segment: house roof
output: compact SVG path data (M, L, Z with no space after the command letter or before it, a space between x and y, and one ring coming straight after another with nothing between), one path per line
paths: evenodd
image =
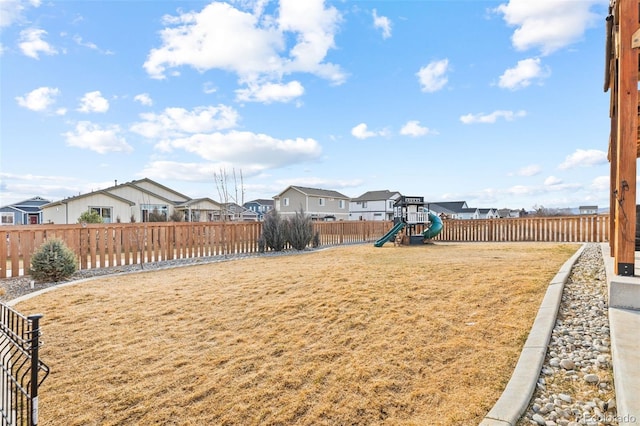
M204 198L190 199L186 201L179 203L178 203L174 206L178 208L183 207L188 207L191 205L201 202L208 202L212 203L220 208L223 206L218 202L210 198L206 197Z
M598 209L598 208L597 204L596 206L579 206L579 209Z
M308 196L327 197L349 199L349 197L336 191L305 187L297 186L292 185L279 194L273 198L278 198L288 191L290 189L292 189L302 193L303 194Z
M40 206L50 203L51 201L38 196L25 200L15 203L3 206L0 206L0 208L11 208L20 210L25 211L29 211L28 209L35 207L37 212Z
M46 204L40 207L44 208L43 209L62 204L66 204L70 201L74 201L80 199L95 195L104 195L115 199L121 202L129 204L129 205L134 207L135 203L122 197L116 195L111 193L106 190L99 190L67 198L57 201Z
M269 200L270 199L258 199L250 201L249 201L244 204L257 204L267 206L272 206L275 204L274 203L273 199Z
M440 202L429 202L430 205L437 205L451 211L456 212L460 211L464 208L466 208L467 202L465 201L442 201Z
M425 202L429 209L438 213L455 214L462 213L462 209L466 207L466 201L456 201L452 202Z
M398 191L381 190L376 191L369 191L356 198L351 199L352 202L371 201L389 200L395 195L401 195Z
M54 202L49 202L41 207L46 208L57 205L63 204L98 194L109 196L121 202L127 203L133 207L136 203L112 193L112 190L126 186L132 187L139 191L163 200L174 205L186 205L186 203L202 200L209 200L211 199L203 199L193 200L189 197L174 190L147 178L141 179L114 185L107 188L70 197ZM179 200L181 201L172 200L140 186L141 183L149 183L162 189L174 194L180 198L186 199L186 201ZM220 204L212 200L216 204Z

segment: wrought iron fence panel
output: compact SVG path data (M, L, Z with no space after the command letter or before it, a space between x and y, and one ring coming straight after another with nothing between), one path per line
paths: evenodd
M43 315L39 314L25 316L1 302L0 304L0 426L36 426L38 422L38 389L49 373L49 368L39 359L40 333L39 321Z

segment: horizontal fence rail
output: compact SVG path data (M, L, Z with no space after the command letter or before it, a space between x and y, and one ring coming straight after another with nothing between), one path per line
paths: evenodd
M42 243L51 238L59 238L76 253L80 270L191 258L259 253L258 239L262 231L262 222L148 222L128 224L93 224L6 226L0 227L6 238L6 244L0 244L0 278L27 275L32 255ZM594 242L608 242L609 215L589 216L546 217L476 220L444 220L444 230L434 239L440 241L496 242L505 241ZM318 234L320 246L372 242L383 236L393 225L391 221L336 221L332 222L313 222L314 232Z

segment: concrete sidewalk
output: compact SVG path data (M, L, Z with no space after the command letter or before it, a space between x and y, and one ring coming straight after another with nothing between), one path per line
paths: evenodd
M633 425L640 426L640 275L640 252L636 252L635 263L635 276L631 277L618 276L614 274L614 260L610 253L610 245L604 242L601 246L605 266L608 288L610 334L618 421L621 426Z

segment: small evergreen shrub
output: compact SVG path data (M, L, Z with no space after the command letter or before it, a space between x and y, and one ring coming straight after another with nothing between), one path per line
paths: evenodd
M265 234L261 234L257 241L259 254L260 253L265 253L266 249L266 241L264 235Z
M297 250L304 250L311 241L313 237L313 226L311 217L305 214L302 208L294 214L295 215L288 220L288 241L293 248Z
M94 210L89 210L91 211L86 211L82 213L78 219L78 223L103 223L104 221L103 219L98 212Z
M39 281L57 282L67 278L73 274L77 269L77 261L75 253L65 245L61 239L52 238L43 243L33 255L31 259L31 264L29 272L34 280Z
M264 239L266 246L275 251L280 251L284 250L287 240L287 223L275 209L268 212L265 216L262 231L262 236Z

